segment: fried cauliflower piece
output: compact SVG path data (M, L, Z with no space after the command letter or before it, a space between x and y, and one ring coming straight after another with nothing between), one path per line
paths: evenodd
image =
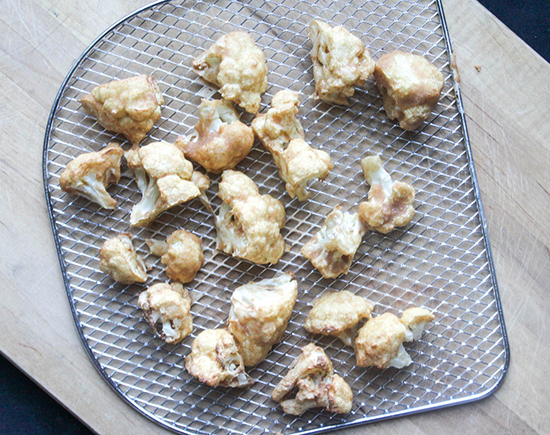
M351 389L342 378L334 373L332 362L320 347L311 343L302 348L302 354L292 363L286 376L281 380L272 393L271 398L280 403L284 412L293 415L300 415L308 409L320 407L325 408L326 411L334 413L350 413L354 396ZM295 388L298 389L294 399L288 398Z
M252 127L256 135L273 156L275 163L279 170L279 175L286 184L286 189L292 199L297 196L300 201L308 199L310 194L307 190L307 183L314 179L324 180L333 168L333 164L328 153L313 148L305 142L303 129L297 118L299 102L298 93L293 91L285 90L275 94L271 102L272 107L264 114L259 114L252 122Z
M191 353L185 357L185 366L187 371L201 382L213 387L231 387L244 388L253 384L254 382L245 371L242 357L239 353L233 337L226 329L207 329L198 334L192 344Z
M437 68L421 56L399 51L393 51L384 55L378 59L374 73L377 85L382 95L385 112L390 120L398 120L401 128L405 130L413 130L419 127L430 115L439 100L444 83L443 75Z
M154 240L146 240L152 254L161 257L161 261L166 267L166 274L172 280L184 283L188 283L192 281L204 263L204 258L201 238L185 230L175 230L166 240L166 242L161 242Z
M368 51L359 38L352 35L348 30L341 26L333 27L319 20L315 20L310 23L309 30L309 37L313 45L311 53L315 83L315 97L329 103L333 103L341 105L349 105L348 97L354 96L354 87L362 85L374 71L375 64Z
M191 163L185 159L184 155L175 145L165 142L155 142L139 148L135 147L126 152L125 155L129 168L133 170L138 187L142 194L142 200L132 208L130 219L131 226L146 226L153 222L159 214L177 205L181 204L201 195L201 191L192 181L193 168Z
M361 162L364 175L371 187L368 196L368 200L359 204L359 217L370 230L374 230L386 235L396 227L401 227L407 225L411 221L415 214L415 210L413 206L415 195L415 190L410 184L398 181L394 182L382 166L382 162L379 155L365 157Z
M192 303L188 290L178 283L159 283L150 287L139 295L138 302L139 306L143 310L145 319L149 322L156 334L162 339L168 343L175 344L180 342L192 332L192 316L190 312L190 308Z
M408 342L420 338L426 322L432 321L434 317L432 313L426 309L416 307L405 310L400 318L390 313L385 313L370 320L360 329L355 344L357 366L364 367L374 366L380 369L384 369L389 367L402 368L412 363L412 359L403 346L403 342Z
M109 131L121 133L134 144L138 144L142 141L146 134L161 117L161 106L165 103L157 83L153 76L141 75L122 80L116 80L96 87L88 94L81 98L80 102L86 111L97 118L99 124Z
M219 196L223 202L216 220L217 238L217 249L230 255L250 261L257 264L274 264L283 256L285 249L285 244L280 231L285 226L285 211L282 203L269 195L261 195L255 183L243 173L231 170L225 170L219 185Z
M235 31L222 36L206 51L193 61L193 68L196 73L208 82L220 87L219 91L223 98L233 101L250 113L257 113L261 99L261 94L267 90L267 67L264 54L256 45L252 37L246 33Z
M343 212L338 205L327 217L322 227L315 236L302 247L301 252L325 278L334 278L340 275L348 272L356 252L361 243L366 230L357 213Z
M232 169L246 157L252 147L254 140L252 129L241 122L238 115L230 101L224 100L207 100L203 99L198 109L199 113L199 121L195 127L193 133L186 137L179 137L175 144L183 151L186 157L200 164L209 172L220 173L227 169Z
M114 280L126 284L131 284L137 282L144 283L147 279L146 266L142 258L137 254L132 243L130 234L126 233L122 233L115 237L105 241L99 253L100 265L100 269Z
M275 278L262 280L258 282L251 282L236 289L231 298L231 306L228 322L228 329L233 335L245 366L252 366L258 364L265 359L272 346L280 341L288 324L297 296L297 283L292 274L286 273Z
M313 306L305 320L304 327L307 331L311 333L327 335L337 337L346 345L353 346L353 340L358 323L363 319L370 319L373 308L373 304L361 297L357 296L346 290L336 292L326 293L320 297L313 301Z
M62 190L68 193L82 196L106 209L115 209L117 201L109 195L106 188L109 184L118 182L121 174L120 167L123 150L117 143L110 143L100 151L81 154L67 164L60 177L60 186Z

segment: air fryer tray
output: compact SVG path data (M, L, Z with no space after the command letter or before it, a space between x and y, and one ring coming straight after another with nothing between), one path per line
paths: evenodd
M315 433L482 399L498 387L507 369L509 351L459 92L450 66L451 50L440 2L428 0L300 1L160 1L121 20L94 42L70 71L55 100L45 137L44 172L47 200L66 288L76 324L90 358L106 381L134 408L165 427L181 433ZM299 92L302 103L300 117L309 143L330 153L335 167L325 182L312 183L313 198L304 203L289 198L269 153L258 143L237 168L253 178L262 192L280 199L286 207L287 223L282 235L291 248L278 264L266 268L216 252L214 220L198 199L164 213L150 228L129 228L130 209L140 198L135 182L127 176L109 190L120 203L115 211L104 210L82 198L62 193L58 178L68 162L82 152L97 151L113 139L129 147L122 137L107 132L82 110L78 100L98 84L139 74L152 74L158 81L166 102L161 118L143 143L160 140L174 142L179 135L188 134L197 121L197 108L202 98L220 97L214 88L201 81L190 69L192 60L222 35L233 30L247 30L266 54L269 85L260 110L265 113L275 92L288 88ZM326 104L313 98L314 89L307 25L315 18L346 27L369 47L374 59L395 48L422 55L442 70L445 80L442 96L428 123L416 132L405 132L385 116L380 95L372 79L356 91L348 108ZM209 388L189 376L184 369L184 358L197 334L207 328L223 327L229 308L231 291L247 282L271 277L283 271L293 272L299 282L299 296L285 336L262 363L249 372L258 381L248 390ZM167 280L159 260L147 254L146 238L163 238L181 227L202 237L206 263L189 287L193 298L194 332L179 345L168 345L155 336L137 308L137 296L146 286L117 284L99 270L98 252L103 242L121 232L131 232L137 250L152 268L147 284ZM422 339L407 346L414 363L407 368L382 370L357 368L353 351L335 339L307 334L302 326L313 300L327 289L348 290L375 303L375 316L386 311L397 313L411 305L426 306L436 315ZM409 226L386 235L367 233L348 274L335 280L324 279L300 253L301 246L319 229L328 213L337 205L357 211L358 203L366 198L368 187L361 172L360 158L379 152L393 178L410 182L416 189L416 216ZM350 415L335 415L313 409L298 417L285 415L269 395L304 345L312 341L323 347L355 394ZM216 211L220 204L217 193L220 176L214 176L208 194ZM248 124L253 117L243 113L242 120Z

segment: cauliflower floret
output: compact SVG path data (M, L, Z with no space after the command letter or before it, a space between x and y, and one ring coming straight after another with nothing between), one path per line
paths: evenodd
M184 283L188 283L192 281L202 266L204 261L204 257L202 249L202 240L197 236L185 230L176 230L167 238L165 243L154 240L147 240L146 242L150 250L153 255L161 256L161 262L166 265L166 274L172 280Z
M384 369L389 367L402 368L412 363L410 356L404 348L403 343L419 338L426 322L432 321L434 317L428 310L421 308L411 308L403 312L401 319L390 313L385 313L370 320L360 329L355 343L357 366L366 367L374 366L380 369Z
M285 413L293 415L299 415L311 408L321 407L332 413L350 413L354 397L351 388L341 377L335 374L331 361L322 349L312 343L302 348L302 354L292 363L286 376L281 380L272 393L272 399L280 403ZM287 398L296 387L298 390L294 399Z
M232 169L246 157L252 147L254 140L252 129L241 122L230 101L224 100L207 100L203 99L198 109L199 113L199 121L190 136L177 138L176 144L184 153L186 157L200 164L209 172L220 173L227 169Z
M406 225L411 221L415 214L415 210L413 206L415 195L415 191L413 187L407 183L398 181L394 182L382 166L382 162L379 155L365 157L361 162L365 178L371 187L368 196L368 200L359 204L359 216L369 230L375 230L385 235L396 227L401 227Z
M129 140L135 144L139 144L154 124L161 116L161 106L165 103L156 81L152 76L141 75L122 80L117 80L95 87L90 94L85 95L80 101L85 110L96 117L100 125L108 130L123 134Z
M384 55L378 59L374 73L377 85L382 94L385 113L392 120L397 119L404 130L413 130L419 127L430 115L439 100L444 83L444 78L440 71L421 56L399 51L393 51Z
M346 290L342 291L327 293L313 301L313 306L306 319L304 325L307 332L326 335L337 337L346 345L353 346L353 340L358 323L363 319L370 319L373 308L373 304L361 297L357 296Z
M245 366L254 366L265 359L272 346L280 341L290 318L297 296L297 283L293 278L293 274L285 273L275 278L262 280L258 282L251 282L236 289L231 298L231 306L228 322L228 329L233 335Z
M123 150L117 143L109 143L106 147L99 151L82 154L69 162L60 177L60 186L62 190L70 194L80 195L98 204L102 207L108 209L115 209L117 201L108 194L106 188L109 184L118 182L120 178L120 167Z
M366 230L361 222L357 213L342 212L338 205L327 217L322 227L314 237L302 247L301 253L310 260L314 267L318 269L325 278L334 278L340 275L348 272L356 252L361 243Z
M314 149L303 140L304 136L303 128L297 118L299 102L298 93L293 91L285 90L276 93L272 100L272 108L265 114L257 115L252 124L252 128L266 148L270 151L279 170L279 175L286 184L286 189L292 199L297 196L300 201L308 199L310 194L307 190L307 183L313 179L325 180L333 166L329 154L323 151Z
M103 245L99 252L100 268L103 272L108 274L116 281L125 284L131 284L137 282L144 283L147 279L146 266L142 258L137 254L132 243L130 234L123 233L106 241Z
M173 344L178 343L191 333L192 329L192 317L190 311L191 303L192 303L188 290L178 283L162 283L154 285L139 295L138 303L143 312L146 319L151 325L157 335L166 342Z
M375 69L375 64L368 51L359 38L352 35L348 30L341 26L332 27L321 21L315 20L310 23L309 37L313 44L311 54L315 83L315 97L329 103L344 105L349 105L348 97L354 96L354 86L361 86Z
M239 258L245 259L258 264L276 263L282 256L285 250L285 244L280 231L285 225L285 211L282 203L269 195L263 195L259 194L258 188L252 180L241 172L230 170L225 170L219 185L219 196L223 202L216 220L217 238L217 249Z
M207 81L220 87L220 93L224 99L233 101L250 113L257 113L261 99L261 94L267 90L267 67L264 54L256 45L252 37L246 33L235 31L222 36L206 51L193 61L193 68L196 73Z
M191 181L193 170L192 164L186 160L183 154L175 145L164 142L156 142L139 148L135 147L126 152L125 155L129 168L133 170L139 188L142 194L142 200L134 206L131 213L130 222L132 226L145 226L154 221L159 214L177 205L181 204L201 195L199 188Z
M252 385L254 382L245 371L242 357L239 353L233 337L226 329L218 329L214 330L208 329L197 335L192 344L191 352L185 359L185 366L187 371L201 382L213 387L221 386L224 387L234 387L243 388Z

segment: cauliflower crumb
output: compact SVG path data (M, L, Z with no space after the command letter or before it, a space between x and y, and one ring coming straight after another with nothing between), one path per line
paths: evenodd
M192 317L190 311L191 303L192 303L188 290L178 283L167 284L166 282L154 285L139 295L138 302L139 306L144 311L144 316L159 337L168 343L173 344L178 343L191 333L192 329Z
M348 97L354 96L354 87L362 85L374 71L375 64L368 51L359 38L352 35L348 30L341 26L333 27L319 20L315 20L310 23L309 30L309 37L313 45L311 53L315 83L315 97L329 103L344 105L349 105Z
M352 346L354 337L358 323L363 319L370 319L373 308L373 304L361 297L357 296L346 290L327 293L313 301L313 306L306 319L304 325L307 332L332 336L339 338L345 345Z
M84 197L106 209L114 209L118 202L108 194L106 188L109 184L118 182L121 174L120 167L123 150L117 143L109 143L106 147L97 152L92 152L79 155L73 160L69 162L60 177L60 186L62 190L70 194L80 195Z
M233 335L245 366L252 366L258 364L265 359L272 346L280 341L290 318L297 296L297 283L292 274L286 273L275 278L262 280L258 282L251 282L236 289L231 298L231 306L228 322L228 329Z
M275 264L282 256L285 250L285 244L280 231L285 225L285 212L282 203L271 196L259 194L258 188L252 180L241 172L230 170L225 170L219 185L219 195L223 203L216 218L217 240L217 249L230 255L250 261L257 264Z
M252 147L254 140L252 129L241 122L231 102L226 100L216 100L212 101L203 99L198 109L199 113L199 121L194 128L194 132L190 136L177 138L176 144L184 153L186 157L200 164L209 172L220 173L227 169L232 169L246 157Z
M350 413L354 396L351 389L342 378L334 373L332 362L320 347L311 343L302 348L302 354L292 363L286 376L281 380L272 393L272 399L280 403L284 412L293 415L300 415L310 408L324 407L326 411L334 413ZM293 399L288 398L296 388L298 391Z
M146 267L142 258L136 252L132 243L130 234L126 233L122 233L115 237L105 241L99 253L100 265L100 269L116 281L125 284L131 284L137 282L144 283L147 279Z
M239 353L233 337L226 329L207 329L198 334L192 344L191 353L186 356L185 361L185 366L187 371L201 382L213 387L232 387L243 388L252 385L254 382L245 371L242 357Z
M440 71L421 56L399 51L393 51L384 55L378 59L374 73L377 85L382 94L385 113L392 120L398 120L401 128L405 130L413 130L419 127L430 115L439 100L444 83L444 78Z
M152 76L141 75L122 80L117 80L95 87L90 94L85 95L80 101L85 110L90 114L95 116L101 126L108 130L121 133L134 144L138 144L142 141L146 134L161 117L161 106L165 103L156 81Z
M264 54L256 45L252 37L246 33L235 31L222 36L206 51L193 61L193 68L196 73L208 82L220 87L220 93L224 99L233 101L250 113L257 113L261 99L261 94L267 90L267 67Z

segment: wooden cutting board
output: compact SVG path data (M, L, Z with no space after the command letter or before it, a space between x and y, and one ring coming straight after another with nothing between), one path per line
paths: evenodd
M547 222L550 216L550 65L540 57L474 0L444 0L444 7L461 77L461 85L475 163L485 210L511 347L512 358L509 372L503 385L493 396L480 402L342 431L355 435L373 429L382 434L409 433L441 434L486 433L548 433L550 414L547 410L550 394L546 363L550 358L550 345L546 336L550 302L547 287L550 280L550 237ZM89 3L75 0L4 1L0 24L0 169L2 176L0 195L0 285L2 290L0 302L0 351L93 430L105 434L144 434L166 432L133 410L113 392L94 369L77 335L62 280L46 209L42 181L42 152L44 132L51 105L64 77L76 59L100 32L125 15L146 4L147 0L97 0Z

